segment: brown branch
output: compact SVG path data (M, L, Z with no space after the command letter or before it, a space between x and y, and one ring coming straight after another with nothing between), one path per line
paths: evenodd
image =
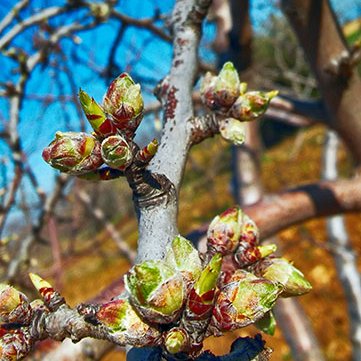
M361 178L355 178L350 180L324 181L297 187L278 194L266 196L263 200L252 206L245 207L244 210L257 224L260 230L262 238L267 238L288 227L318 217L323 217L341 213L353 212L361 210Z
M341 55L350 53L341 29L333 12L328 0L317 1L309 0L281 0L283 10L287 16L303 48L311 68L318 82L319 88L329 115L326 119L330 127L337 131L351 151L357 163L361 163L361 123L358 118L361 113L361 103L358 99L361 89L361 80L352 65L341 72L329 72L330 64L338 63Z

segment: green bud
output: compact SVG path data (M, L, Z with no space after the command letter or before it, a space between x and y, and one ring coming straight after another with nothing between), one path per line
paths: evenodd
M240 145L244 143L245 140L246 130L245 124L234 118L226 118L220 122L220 124L219 128L221 136L226 140L236 145Z
M228 209L221 214L215 217L212 221L208 229L207 236L207 249L211 254L216 253L220 253L223 255L229 254L233 252L237 249L242 232L242 226L243 222L244 214L241 209L237 207L233 207Z
M106 326L116 339L117 344L130 345L138 347L142 347L150 345L154 345L161 335L157 329L142 321L142 320L135 311L127 299L117 299L101 305L95 316L97 321Z
M189 346L188 336L187 334L183 329L176 327L177 328L173 328L167 332L164 341L164 345L166 349L169 353L174 354L181 352L186 351Z
M240 90L241 88L238 73L231 62L226 62L223 66L218 76L214 76L208 72L202 80L200 88L201 98L203 102L209 109L223 113L228 111L240 94Z
M130 300L139 313L149 322L156 323L170 323L177 319L181 311L186 297L185 286L181 273L170 267L163 261L150 260L134 266L128 273L125 278L126 288L130 295Z
M192 282L199 278L202 270L202 265L200 257L198 251L194 247L191 242L182 236L178 235L173 240L164 260L170 267L180 271L186 283Z
M63 172L75 175L84 174L98 168L103 162L100 152L100 143L97 139L90 135L85 133L67 132L56 132L56 138L43 151L42 155L44 160L53 167Z
M251 91L239 96L238 98L230 110L230 114L235 118L241 121L251 121L259 117L265 113L272 98L274 98L278 93L278 91L263 92L257 91Z
M140 163L145 165L149 163L156 153L156 152L158 149L159 144L157 140L158 139L153 139L150 143L146 145L143 149L139 150L137 154L136 155L136 160L138 161L138 165L140 161Z
M32 310L29 303L27 297L16 289L10 286L4 284L0 284L0 323L11 323L28 324L32 317Z
M142 118L144 105L139 84L135 84L132 78L127 73L123 73L115 79L110 85L104 98L103 103L103 107L106 113L109 113L112 117L113 124L126 135L132 138Z
M222 107L228 108L232 106L240 94L240 82L238 73L234 66L232 62L226 62L223 66L215 82L214 87L215 97L215 101Z
M101 145L101 154L104 161L108 166L115 169L124 170L132 163L133 159L133 155L129 145L125 138L119 135L114 135L104 139Z
M284 290L282 294L283 297L298 296L309 292L312 288L311 284L307 281L302 272L300 271L285 259L283 258L268 258L263 260L257 264L256 269L257 274L263 277L272 281L281 283L284 287Z
M80 88L78 96L83 110L89 122L98 136L105 137L111 135L116 134L116 129L112 122L107 118L105 113L100 105L84 91Z
M216 302L209 330L213 334L218 335L225 331L237 329L248 325L255 322L264 316L273 306L283 289L283 286L279 283L270 281L263 278L259 278L248 272L238 269L232 276L229 282L223 286Z

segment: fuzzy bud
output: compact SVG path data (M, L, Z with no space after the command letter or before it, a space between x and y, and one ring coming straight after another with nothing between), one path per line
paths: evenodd
M214 95L215 100L221 107L230 108L236 100L240 94L240 82L238 73L234 66L232 62L226 62L223 66L215 81L214 90L215 94Z
M223 332L237 329L248 325L255 322L263 317L273 306L276 300L284 288L280 283L270 281L263 278L259 278L250 273L243 270L236 270L229 282L223 286L217 299L216 304L213 310L213 314L209 328L209 334L219 335Z
M138 311L148 322L157 323L168 323L172 322L179 316L185 300L186 288L181 273L171 268L163 261L158 261L150 260L134 266L125 277L125 282L126 288L130 295L130 300L133 305Z
M312 288L311 284L307 281L302 272L295 267L284 258L266 258L258 263L255 268L255 272L259 275L263 277L272 281L281 283L284 287L282 295L284 297L297 296L302 295L309 292Z
M246 131L246 127L244 123L234 118L227 118L225 119L220 121L220 125L219 128L221 136L226 140L232 143L232 144L239 145L243 144L245 140Z
M78 96L83 110L89 122L97 135L101 137L105 137L116 134L117 131L116 128L113 124L107 117L104 111L100 105L84 91L80 89Z
M272 98L274 98L278 93L278 91L263 92L257 91L251 91L239 96L235 103L233 105L230 111L231 116L242 121L251 121L259 117L265 113Z
M97 139L90 135L85 133L67 132L56 132L56 138L43 151L42 155L44 160L53 167L61 171L69 174L78 175L84 174L96 169L103 164L103 160L100 153L100 143Z
M16 323L26 325L31 321L32 315L33 313L28 300L27 297L16 289L8 285L0 284L0 323Z
M132 78L127 73L123 73L115 79L110 85L104 98L103 103L103 109L112 116L112 120L117 129L121 130L125 135L132 138L142 118L144 105L139 84L135 84Z
M122 136L118 135L114 135L104 139L101 145L101 154L104 161L108 166L115 169L124 170L132 163L133 157L132 151L127 141Z

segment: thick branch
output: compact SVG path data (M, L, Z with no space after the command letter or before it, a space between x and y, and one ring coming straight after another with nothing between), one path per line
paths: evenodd
M324 102L329 114L329 125L336 130L346 143L353 155L357 163L361 163L361 123L359 119L361 112L361 102L357 99L361 91L361 81L351 62L344 61L351 55L341 30L328 0L317 1L309 0L282 0L282 7L296 33L318 83Z
M198 61L197 53L201 29L201 22L204 17L211 2L210 0L184 0L176 2L172 16L173 34L173 47L174 51L171 71L169 77L161 85L162 99L165 105L165 123L160 146L148 169L152 172L165 175L173 184L178 192L184 169L187 155L190 145L191 132L186 122L193 117L192 94L192 89L195 79ZM162 203L154 207L140 207L138 253L138 260L153 259L158 259L163 257L167 245L178 232L176 223L178 206L175 194L168 199L166 204Z
M354 212L361 210L361 178L356 178L351 180L325 181L306 185L291 189L285 192L267 197L253 206L245 207L245 211L256 223L260 229L262 238L267 238L284 229L291 226L308 220L312 218L328 216L340 213Z

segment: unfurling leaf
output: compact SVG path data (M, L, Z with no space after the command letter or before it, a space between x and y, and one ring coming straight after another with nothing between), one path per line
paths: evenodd
M233 330L244 327L257 321L270 311L283 289L283 287L280 283L270 281L264 278L259 278L252 274L243 270L236 270L228 283L223 286L217 299L216 304L213 310L213 314L209 328L210 334L220 335L223 332Z
M170 323L177 319L181 311L185 301L186 293L186 286L181 273L170 267L163 261L147 261L140 264L136 265L129 271L125 277L125 282L126 288L130 295L130 300L132 304L144 318L146 321L154 323Z

